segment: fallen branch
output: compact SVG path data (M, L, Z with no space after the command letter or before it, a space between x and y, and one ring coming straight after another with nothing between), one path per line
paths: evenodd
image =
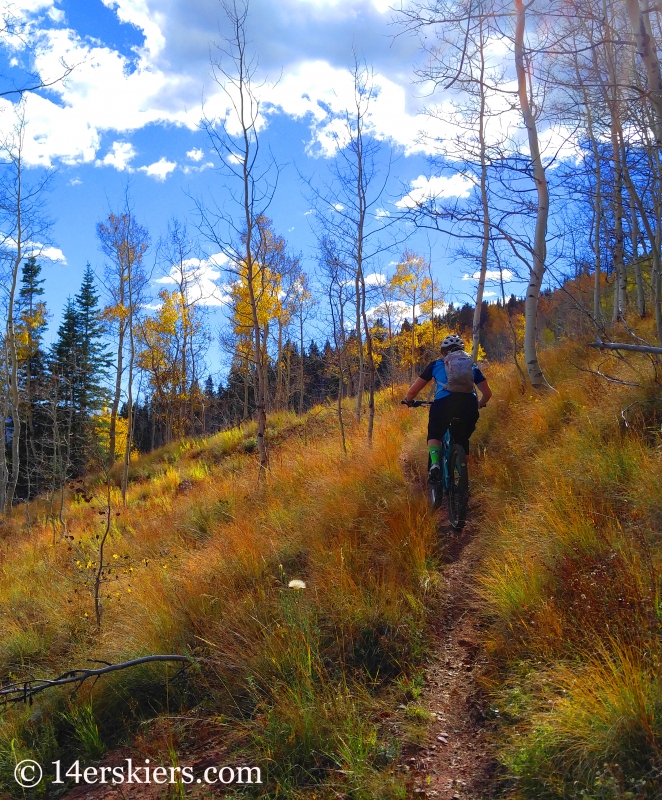
M606 343L601 341L588 343L587 346L601 349L616 350L624 350L657 354L662 354L662 347L655 347L648 345L637 345L622 343Z
M621 385L641 388L641 385L637 383L619 379L602 372L599 368L597 370L581 367L571 361L570 364L578 370L590 374L596 375L606 380L611 383L615 383Z
M82 683L90 678L97 678L108 673L151 662L191 662L190 657L179 655L151 655L116 664L110 664L100 669L76 669L68 671L53 679L34 679L10 684L0 688L0 701L4 701L4 703L31 702L34 696L48 688L75 683L80 687Z

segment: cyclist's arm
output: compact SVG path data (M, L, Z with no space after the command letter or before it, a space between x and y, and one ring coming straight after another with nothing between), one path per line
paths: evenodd
M408 402L411 402L418 394L429 382L420 377L418 377L411 386L407 392L404 399Z
M480 391L481 395L479 402L479 408L485 407L492 396L492 392L488 384L487 380L484 380L477 384L476 385L477 389Z

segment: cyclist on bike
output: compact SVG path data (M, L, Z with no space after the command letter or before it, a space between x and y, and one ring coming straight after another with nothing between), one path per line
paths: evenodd
M454 439L469 453L469 438L474 431L479 417L478 409L485 407L492 396L492 392L482 372L473 362L470 355L464 351L464 342L458 334L451 334L444 339L441 345L441 358L430 363L410 387L403 402L407 404L411 403L421 390L434 378L436 382L435 400L430 407L428 429L428 445L431 464L428 479L431 483L439 480L441 471L441 441L452 420L456 418L460 421L454 424ZM479 401L474 386L480 391L481 396Z

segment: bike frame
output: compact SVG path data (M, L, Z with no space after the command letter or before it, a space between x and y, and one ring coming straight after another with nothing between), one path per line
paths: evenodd
M441 441L441 475L440 480L429 484L430 498L433 507L438 508L441 504L444 494L448 499L450 525L456 530L461 530L465 523L467 509L466 504L468 489L468 477L466 463L466 455L463 448L455 443L453 436L453 425L458 419L453 418ZM459 454L460 462L459 480L460 486L458 495L458 489L455 485L455 477L451 473L451 462L454 453ZM431 406L433 402L427 401L413 401L408 405L412 407Z

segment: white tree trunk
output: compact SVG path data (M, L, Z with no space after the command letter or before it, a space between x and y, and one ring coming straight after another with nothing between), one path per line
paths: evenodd
M524 37L526 18L526 7L523 0L515 0L516 21L515 38L515 59L518 87L518 95L524 123L527 131L534 180L536 185L538 202L533 249L533 264L530 270L530 276L525 299L525 318L524 355L529 378L534 388L543 388L548 386L539 363L537 352L537 307L546 266L546 232L549 209L549 196L545 170L541 159L535 115L530 103L527 88L527 79L524 52Z

